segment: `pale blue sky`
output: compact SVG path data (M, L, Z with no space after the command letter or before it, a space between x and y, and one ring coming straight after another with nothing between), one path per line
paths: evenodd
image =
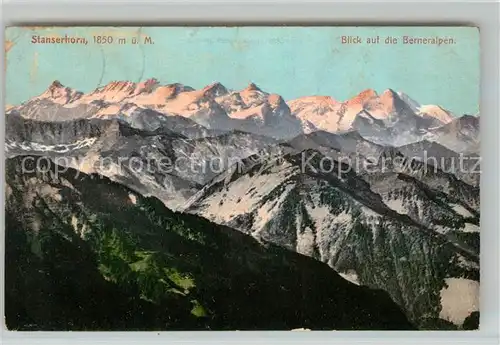
M180 28L132 28L88 28L23 29L11 28L7 30L6 39L13 42L7 57L6 104L18 104L44 91L53 80L60 80L63 84L84 92L88 92L113 80L128 80L137 81L155 77L163 84L177 82L198 88L217 80L230 89L241 89L252 81L266 91L280 94L287 100L307 95L329 95L338 100L345 100L368 88L381 92L388 88L404 92L422 104L438 104L458 114L478 112L480 67L479 33L476 28L414 27L316 27L302 28L298 27ZM128 38L137 37L138 34L151 36L155 45L96 45L91 42L94 34L104 34ZM65 36L63 35L87 37L89 45L51 44L31 44L32 35ZM456 43L452 45L403 45L400 40L403 35L425 37L452 37ZM381 44L341 45L342 35L358 35L364 38L380 36ZM399 37L400 44L390 45L382 43L387 36Z

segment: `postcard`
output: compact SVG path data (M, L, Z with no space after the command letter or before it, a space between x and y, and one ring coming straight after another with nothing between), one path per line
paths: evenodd
M480 48L477 27L313 27L285 26L179 27L9 27L6 32L5 167L5 320L8 330L29 331L330 330L470 330L479 328L480 148L479 122Z

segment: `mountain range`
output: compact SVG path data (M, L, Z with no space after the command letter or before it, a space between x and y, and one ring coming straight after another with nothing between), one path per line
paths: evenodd
M12 300L20 302L21 314L12 302L9 307L13 328L53 329L63 325L64 309L74 288L78 292L66 313L73 326L66 324L64 329L165 329L411 329L477 329L479 310L480 162L479 116L458 116L437 105L421 105L403 92L366 90L346 101L338 101L329 96L309 96L287 101L252 84L240 91L231 90L217 82L198 90L178 83L165 85L152 78L142 83L114 82L85 94L54 81L44 93L6 111L7 201L7 234L13 249L7 255L23 269L9 271ZM116 292L118 297L107 307L133 314L147 309L148 316L122 319L107 312L93 324L95 301L83 302L96 289L104 295ZM94 278L85 287L78 287L78 266ZM58 286L56 275L69 275L67 285ZM45 287L27 300L26 295L39 286ZM62 315L49 317L42 310L52 303L51 315ZM176 250L171 241L182 243ZM37 262L31 269L26 262Z
M365 90L347 101L338 101L329 96L309 96L287 101L279 95L264 91L252 82L241 91L231 91L217 81L199 90L178 83L162 85L155 78L142 82L118 81L110 83L87 94L62 85L59 81L54 81L44 92L21 105L9 108L8 112L17 113L26 118L44 121L62 121L84 118L120 118L137 128L151 130L181 122L180 117L191 120L178 125L184 127L190 127L191 131L200 135L215 134L210 132L238 130L272 137L278 139L290 139L300 134L321 130L333 133L340 133L355 130L371 141L385 145L400 146L424 139L437 142L457 152L479 152L478 136L479 119L469 115L469 120L458 118L449 111L437 105L420 105L406 94L388 89L379 95L372 89Z

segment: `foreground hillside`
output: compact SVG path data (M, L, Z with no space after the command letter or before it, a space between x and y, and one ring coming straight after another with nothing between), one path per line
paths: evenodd
M325 264L267 243L260 244L250 236L195 216L172 212L156 199L143 197L127 188L102 176L83 174L71 169L61 174L61 168L41 158L22 156L6 160L6 321L9 329L28 330L83 330L250 329L412 329L399 307L384 292L357 286L343 279Z

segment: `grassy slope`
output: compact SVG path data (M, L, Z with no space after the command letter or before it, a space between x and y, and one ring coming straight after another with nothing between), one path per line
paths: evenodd
M7 160L6 238L6 318L9 329L64 330L90 330L237 329L290 329L297 328L326 329L407 329L412 328L403 314L384 292L356 286L342 279L325 264L269 244L262 245L246 235L195 216L171 212L156 198L144 198L121 185L95 175L77 174L73 169L54 177L55 167L42 160L36 160L47 173L19 173L22 157Z

